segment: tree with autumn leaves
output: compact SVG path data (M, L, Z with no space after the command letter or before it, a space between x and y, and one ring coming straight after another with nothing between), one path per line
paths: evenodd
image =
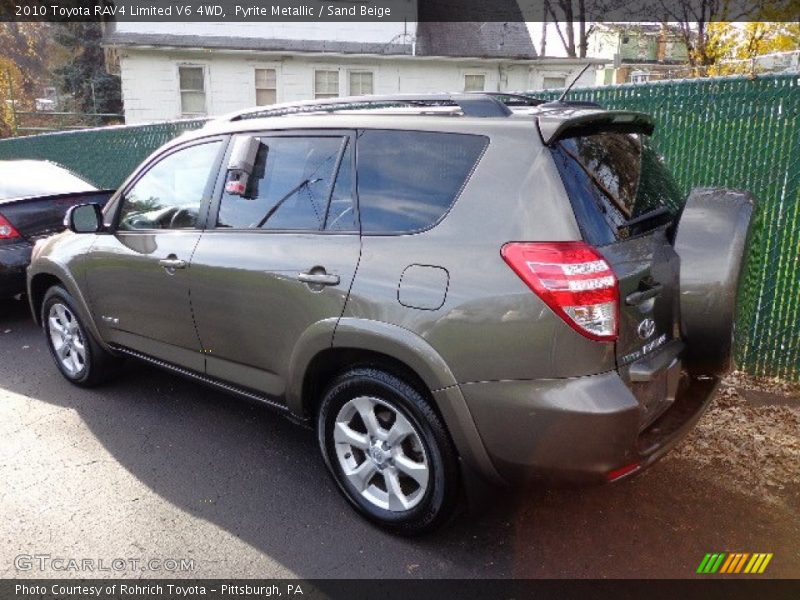
M0 24L0 136L12 135L15 127L15 111L33 111L36 97L41 97L43 86L55 86L64 101L64 108L69 111L84 113L118 113L122 112L121 89L119 78L106 72L102 45L102 25L98 23L5 22Z
M612 21L623 18L629 10L635 10L637 14L651 14L661 22L669 23L671 30L678 32L687 48L690 65L701 70L726 59L743 59L774 52L800 49L800 0L683 0L543 0L543 11L541 16L528 13L529 17L541 18L543 23L553 27L568 57L587 57L588 39L593 33L595 22Z
M0 25L0 136L9 136L13 128L14 110L28 110L32 108L37 89L43 82L49 70L48 51L50 44L50 23L24 23L8 22Z
M800 27L797 22L800 17L800 0L767 0L759 3L735 2L723 0L660 0L663 7L665 18L675 22L687 47L691 67L711 67L725 60L751 58L768 53L800 49Z

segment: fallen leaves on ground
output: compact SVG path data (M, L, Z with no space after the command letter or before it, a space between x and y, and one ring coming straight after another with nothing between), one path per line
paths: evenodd
M752 405L737 389L745 388L763 392L772 392L785 397L795 394L796 386L775 383L768 389L755 380L732 376L723 382L711 407L695 428L671 455L675 459L687 460L709 469L725 486L760 496L769 501L779 502L800 489L800 396L795 403L768 405Z
M775 378L754 377L737 371L732 373L725 378L725 385L750 390L769 393L778 396L790 397L795 399L800 407L800 383L787 381Z

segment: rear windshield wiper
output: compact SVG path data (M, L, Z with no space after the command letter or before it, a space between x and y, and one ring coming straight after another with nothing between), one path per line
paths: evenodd
M664 220L665 223L672 219L672 211L668 208L662 206L649 211L625 222L621 227L630 227L643 224L644 223L652 221ZM669 217L666 219L663 217Z

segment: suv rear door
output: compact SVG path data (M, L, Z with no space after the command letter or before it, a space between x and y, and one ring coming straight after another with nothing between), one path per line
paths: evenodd
M292 353L302 334L317 321L340 318L359 259L361 245L354 196L354 134L348 131L301 132L252 134L260 140L253 176L244 195L233 195L222 190L227 174L223 168L218 181L219 196L209 215L208 228L195 251L192 263L192 303L197 328L206 356L207 374L275 399L283 397Z
M617 367L642 405L642 427L646 426L668 407L676 392L680 366L677 356L681 347L679 339L679 286L680 260L671 243L671 227L681 204L680 192L659 157L653 150L646 135L638 133L595 132L562 139L553 146L553 155L586 241L595 246L613 268L620 283L619 331L616 349Z

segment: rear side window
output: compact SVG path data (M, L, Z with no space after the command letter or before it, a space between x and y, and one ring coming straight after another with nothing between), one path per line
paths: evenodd
M680 190L658 154L652 149L648 136L626 133L600 133L561 140L553 150L554 158L585 239L595 245L603 245L645 233L672 221L678 212L682 203Z
M487 138L475 135L431 132L370 130L359 133L357 151L359 208L362 233L406 233L424 230L434 225L452 206L488 142Z
M262 137L247 198L226 193L222 196L216 227L224 228L278 230L301 230L316 231L326 229L355 230L350 171L352 163L339 161L349 139L338 136L326 137ZM328 205L335 182L334 204ZM338 179L336 174L340 163L344 166Z

